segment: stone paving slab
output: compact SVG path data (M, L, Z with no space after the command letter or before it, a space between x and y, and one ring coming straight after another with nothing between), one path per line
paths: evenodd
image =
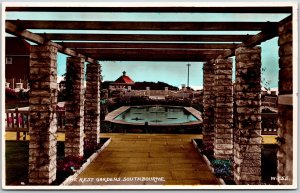
M141 134L131 134L128 136L125 134L101 134L101 137L110 137L110 136L114 137L114 141L119 141L130 142L134 143L138 141L144 141L146 142L150 139L141 138L140 135ZM150 144L155 144L156 142L159 146L160 144L159 140L160 141L165 141L165 139L169 139L172 138L172 134L166 134L168 135L160 136L151 136L151 138L150 140L153 142ZM278 137L275 135L263 135L263 144L275 144L277 143L275 138ZM5 132L5 140L16 140L16 132ZM189 135L187 134L180 140L189 142L192 137L192 136L200 138L202 138L202 135ZM63 133L57 133L57 140L60 141L64 141L65 139L65 134ZM27 133L26 138L26 140L30 140L30 137ZM180 138L179 135L174 134L173 138L177 136L179 138ZM134 136L136 135L135 139L133 139L133 135ZM121 137L117 137L118 135L123 136ZM21 134L21 138L23 138L22 133Z
M200 135L184 135L144 134L117 134L102 134L102 137L112 137L111 142L104 151L100 153L90 165L78 176L76 181L72 182L71 185L219 185L218 181L192 144L191 139L200 138ZM90 182L79 180L85 178L93 178ZM153 177L157 177L159 180L154 182Z

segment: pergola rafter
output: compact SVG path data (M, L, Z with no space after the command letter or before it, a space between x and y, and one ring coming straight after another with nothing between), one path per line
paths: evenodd
M37 34L35 34L29 31L24 29L20 29L20 27L9 22L6 22L5 24L6 32L10 33L10 34L18 36L23 38L29 41L39 44L44 44L46 43L54 46L58 48L59 51L67 55L72 56L80 56L85 57L81 54L71 49L64 47L45 38ZM93 59L88 57L86 57L86 61L92 63L97 62Z
M170 13L168 12L179 13L236 13L291 13L293 8L289 6L269 7L250 7L252 6L246 7L192 7L178 6L174 7L170 6L164 7L117 7L6 7L6 11L29 12L27 11L34 12L136 12L140 13L155 12Z
M144 41L149 42L147 41L157 42L155 41L164 42L243 42L253 35L211 35L207 34L203 35L195 35L191 34L187 35L182 35L170 34L166 35L160 34L75 34L70 33L66 34L60 33L44 33L46 34L36 33L39 35L43 35L49 39L53 40L70 41Z
M96 42L51 42L58 47L61 52L71 56L78 55L71 47L77 50L81 48L110 48L115 49L120 48L161 49L184 49L193 52L198 52L198 54L205 54L198 51L201 49L228 49L221 52L217 58L227 58L234 55L234 48L245 46L252 46L277 36L278 22L121 22L117 21L109 22L83 21L36 21L32 20L16 21L8 20L6 23L6 31L16 35L24 35L25 39L41 44L50 40L57 40L66 41L70 40L83 41L105 41L100 43ZM260 30L261 32L256 35L171 35L137 34L34 34L25 29L57 29L104 30L189 30ZM99 58L110 59L112 58L103 56L103 51L97 50L102 57L96 56L95 50L87 54ZM169 43L169 42L191 42L208 42L210 43L196 44L193 43L189 44ZM173 59L165 58L174 56L176 54L174 51L174 55L170 54L163 58L163 61L173 61ZM231 42L231 44L213 44L209 42ZM106 42L109 41L130 41L130 43L124 43ZM194 60L200 57L194 57L190 54L186 61L190 61L191 57ZM142 54L138 60L148 60L149 56L142 59L145 54ZM168 42L163 44L159 43L152 43L152 41L159 41ZM135 43L138 41L151 41L151 43ZM214 63L214 57L208 59L209 63ZM235 45L235 41L243 43ZM209 56L201 57L201 61ZM88 58L89 63L94 59ZM291 19L291 16L285 19L286 20ZM128 61L125 56L121 57ZM110 55L115 53L105 53ZM119 51L114 54L120 54Z
M292 20L292 15L291 15L278 22L277 25L275 27L266 29L254 36L250 37L249 38L249 39L237 45L237 49L239 47L250 47L261 44L263 42L271 39L277 36L278 34L278 26L282 25L282 23L289 22L293 21ZM234 50L226 50L222 55L218 56L218 59L225 59L229 57L234 56L235 54ZM209 61L210 65L214 63L214 59L213 59Z
M110 49L85 49L81 48L76 50L85 55L89 56L98 60L114 60L114 58L121 61L149 61L153 60L158 61L194 61L203 62L212 57L216 57L226 51L222 49L152 49L148 48L138 49L134 48L130 49L126 48Z
M152 49L182 49L186 50L195 49L232 49L236 48L236 44L214 43L203 43L199 44L193 43L122 43L118 42L116 43L110 43L104 42L106 43L84 42L57 42L66 47L71 48L93 48L106 49L127 48L127 49L131 48Z
M158 55L154 57L153 55L145 54L134 55L134 54L127 55L125 54L109 54L109 53L105 55L93 54L88 54L88 55L96 60L103 61L156 61L175 62L203 62L207 61L211 58L215 58L219 55L185 55L187 54L169 55L166 54L162 55Z
M125 55L136 55L140 54L145 55L149 54L150 55L162 54L171 55L215 55L222 54L222 53L227 50L212 50L196 49L198 50L192 49L194 50L176 49L171 50L163 49L151 49L147 48L143 49L132 49L125 48L121 49L77 49L80 53L93 54L105 55L106 54L111 54L120 55L118 54Z
M143 22L145 21L139 22L111 21L55 21L39 20L41 21L33 20L7 20L7 22L11 22L25 29L52 29L75 30L149 30L153 30L192 31L260 31L271 27L276 26L277 22Z

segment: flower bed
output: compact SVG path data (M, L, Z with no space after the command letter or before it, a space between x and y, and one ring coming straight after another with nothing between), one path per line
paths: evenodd
M224 181L226 185L235 185L235 183L233 177L233 161L231 160L219 160L214 158L213 153L213 145L211 144L204 144L202 140L200 139L194 139L193 142L194 145L203 156L207 163L211 168L212 172L216 175L216 177L220 178ZM278 147L277 144L263 144L261 159L262 167L261 174L262 176L262 180L261 184L264 185L276 185L278 181L274 180L273 180L275 176L276 178L277 172L277 155L276 157Z
M235 183L233 179L233 173L232 168L233 170L233 165L231 160L227 160L213 159L214 160L210 160L212 165L214 169L214 174L218 177L223 179L225 183L225 184L230 185L235 185Z
M212 172L214 173L216 177L222 179L219 181L223 184L230 185L235 185L235 183L233 177L233 164L232 160L228 160L216 159L214 156L213 144L212 143L204 144L202 140L200 139L194 139L193 142L195 146L198 150L203 156L207 163L211 168Z
M98 145L94 145L89 143L85 143L84 148L84 156L72 156L62 157L58 158L57 163L57 175L56 180L50 185L66 185L70 182L71 182L70 178L73 178L79 175L89 164L109 143L110 142L110 138L101 138L100 142Z

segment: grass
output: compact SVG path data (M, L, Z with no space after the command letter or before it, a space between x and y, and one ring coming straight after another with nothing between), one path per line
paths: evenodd
M28 172L28 161L29 149L28 151L29 142L27 141L5 141L5 155L6 163L5 161L6 167L5 166L6 172L6 184L9 185L11 184L14 185L19 181L19 182L24 181L26 177Z
M5 140L16 140L16 132L5 132ZM63 133L57 132L57 140L60 141L65 141L65 134ZM26 140L30 140L30 137L28 131L26 135ZM19 133L21 134L21 139L23 139L23 132Z
M20 185L20 182L24 182L27 183L28 179L27 177L28 175L29 146L29 141L16 141L10 140L12 141L5 141L5 148L6 180L6 184L9 185ZM63 157L64 155L64 143L62 142L58 142L57 145L57 157L58 159Z

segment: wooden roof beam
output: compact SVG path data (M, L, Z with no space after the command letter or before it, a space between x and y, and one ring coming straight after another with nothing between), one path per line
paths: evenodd
M161 49L76 49L81 53L83 53L87 55L94 54L104 55L108 54L121 55L152 55L152 57L156 57L158 55L175 55L173 56L180 55L219 55L223 53L227 50L214 50L210 49L200 50L196 50L192 49L192 50L181 49L177 50Z
M214 43L209 43L205 44L205 43L200 44L190 43L100 43L90 42L92 43L84 42L62 42L60 44L66 47L71 48L96 48L100 49L123 48L138 48L163 49L161 48L168 49L232 49L236 48L236 44L232 44L218 43L220 44Z
M270 28L268 28L259 33L258 34L251 37L247 40L236 46L239 47L252 47L256 45L258 45L265 41L269 40L277 36L278 36L278 27L280 24L280 23L288 21L292 21L292 15L291 15L278 22L278 24L277 25ZM235 54L235 50L226 50L224 53L218 56L218 59L223 59L234 56ZM214 58L211 58L211 60L207 61L211 64L215 63L214 62Z
M45 35L49 39L53 40L76 41L153 41L153 42L157 41L178 42L243 42L253 35L210 35L206 34L202 35L176 35L170 34L166 35L154 34L74 34L48 33L46 34L38 34L41 35Z
M6 11L15 11L19 12L23 11L30 12L155 12L153 13L162 12L173 12L180 13L184 12L191 13L249 13L292 13L292 7L288 6L272 7L273 6L265 7L208 7L185 7L181 6L171 7L157 7L151 6L153 7L6 7Z
M33 33L29 31L24 29L20 29L19 27L14 24L10 22L5 22L5 26L6 32L11 34L25 39L32 42L39 44L46 44L46 43L54 46L57 47L60 52L70 56L80 56L85 57L80 53L77 52L73 50L62 46L56 43L52 42L45 38L39 35ZM92 63L96 62L93 58L87 57L86 57L86 61Z
M135 22L113 21L57 21L35 20L7 20L10 22L25 29L53 29L76 30L170 30L175 31L179 30L186 31L201 31L199 30L208 31L227 31L225 30L234 31L260 31L271 27L276 25L276 22Z
M113 54L107 54L103 55L95 54L91 54L90 56L100 61L160 61L179 62L202 62L206 61L211 57L215 58L219 55L193 55L182 55L184 54L178 55L165 55L167 54L159 55L155 55L157 56L147 54L131 55L127 55L121 54L123 55Z

